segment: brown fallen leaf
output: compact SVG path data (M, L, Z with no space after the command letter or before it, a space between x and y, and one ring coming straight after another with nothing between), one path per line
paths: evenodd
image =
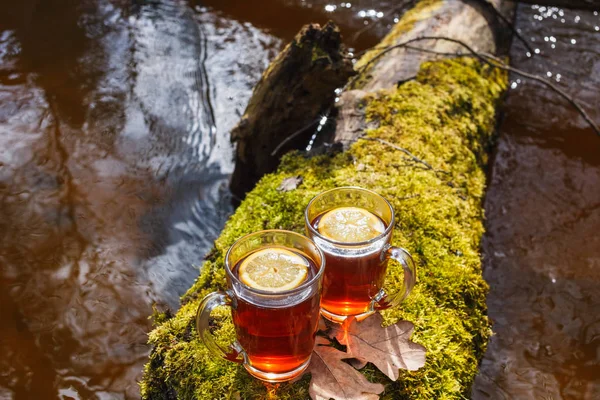
M292 176L294 177L289 177L284 179L277 189L278 191L282 192L286 192L294 190L301 184L303 180L302 176Z
M426 349L422 346L409 340L415 327L410 321L400 321L395 324L384 328L381 326L383 319L379 313L375 314L358 323L354 318L348 318L343 325L335 324L331 326L329 334L334 337L343 345L347 345L347 353L346 358L356 358L352 365L363 366L367 362L371 362L382 372L391 379L395 381L399 376L399 369L416 370L424 366Z
M338 400L375 400L379 399L379 393L383 392L384 386L380 384L370 382L357 370L341 360L349 358L348 354L332 347L330 342L325 338L317 335L316 344L312 356L308 371L312 374L309 390L310 397L314 400L328 400L331 398Z

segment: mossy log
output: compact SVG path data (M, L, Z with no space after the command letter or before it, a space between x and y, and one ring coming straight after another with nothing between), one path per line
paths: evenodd
M254 89L253 94L240 121L231 133L231 140L237 143L234 172L231 179L230 188L237 197L242 198L258 181L264 175L275 170L282 155L306 142L314 130L304 129L309 121L317 121L333 101L335 96L334 90L344 85L354 72L351 60L345 53L342 43L339 29L331 21L322 28L316 24L306 25L272 62ZM273 156L271 154L276 147L294 132L300 133Z
M242 367L213 357L199 340L194 327L196 310L201 298L210 292L225 288L224 255L230 245L242 235L263 229L278 228L304 232L302 213L310 199L321 191L338 186L359 186L373 189L388 199L397 212L394 244L407 248L414 256L419 268L419 280L411 296L399 307L382 312L387 325L404 318L416 324L412 340L428 348L425 367L417 371L402 371L398 381L391 382L369 364L363 371L369 379L387 384L383 399L460 399L469 397L470 388L491 332L485 305L487 286L481 275L480 242L483 231L482 199L484 194L486 156L494 131L497 106L507 86L507 74L470 57L422 62L414 72L414 79L397 86L395 78L380 88L368 88L369 76L361 77L362 92L355 106L367 129L348 134L346 150L335 154L309 157L297 152L287 153L276 172L266 175L246 197L227 224L201 268L200 276L182 299L182 308L173 316L155 315L156 328L151 332L149 342L153 347L141 385L142 396L147 399L264 399L308 399L309 376L305 376L299 382L268 386L250 377ZM414 10L406 14L385 41L395 41L450 2L422 1ZM216 314L219 323L216 334L226 344L235 335L226 309ZM301 174L304 182L297 188L288 192L277 190L284 179ZM387 279L392 285L402 279L402 267L391 262ZM336 134L345 126L338 123Z

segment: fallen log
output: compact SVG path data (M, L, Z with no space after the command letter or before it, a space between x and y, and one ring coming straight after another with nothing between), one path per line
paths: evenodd
M277 172L264 176L232 216L202 267L198 279L182 299L182 306L175 316L155 315L157 326L148 339L153 347L141 386L142 396L147 399L262 398L303 399L308 397L308 376L297 382L268 388L252 378L239 366L213 357L198 339L194 329L195 313L200 300L206 294L225 287L223 259L228 247L242 235L262 229L280 228L303 232L303 210L314 195L329 188L346 185L370 188L385 196L397 211L395 244L411 250L419 266L419 282L408 300L399 308L387 310L383 313L386 325L404 319L414 322L416 328L412 340L428 348L425 367L417 371L401 371L399 381L391 382L369 365L363 370L372 380L386 384L385 398L435 399L466 398L491 331L486 315L485 298L487 286L481 275L479 245L483 229L482 199L484 194L486 150L493 136L495 124L495 109L507 85L506 73L468 57L429 61L440 56L407 49L380 54L383 47L421 36L457 35L479 51L496 52L499 43L493 20L484 8L470 2L425 0L404 15L375 52L368 53L358 63L360 73L341 102L334 138L345 144L345 151L306 158L302 153L288 153L282 160ZM226 343L234 334L225 311L217 316L217 334ZM284 179L299 175L304 179L297 188L287 191L278 190ZM400 281L402 274L400 266L389 264L390 282ZM428 44L443 52L455 52L456 48L435 41Z

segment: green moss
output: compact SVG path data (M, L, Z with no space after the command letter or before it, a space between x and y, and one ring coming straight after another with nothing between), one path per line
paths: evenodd
M163 322L151 332L149 340L153 347L141 386L142 396L148 399L164 399L174 396L183 399L269 398L292 399L308 399L308 375L297 383L267 386L251 378L242 367L213 357L199 341L194 328L195 312L201 297L225 286L223 258L228 247L242 235L266 228L282 228L303 232L303 211L310 199L321 191L338 186L355 185L373 189L388 199L397 212L394 244L405 247L413 254L418 265L418 282L411 296L400 307L383 312L388 325L402 318L415 323L414 341L427 347L426 365L420 371L403 371L398 382L391 382L370 365L363 371L370 379L387 384L383 399L458 399L467 397L490 332L485 306L486 284L482 278L479 248L482 234L485 149L491 138L495 122L495 107L506 86L506 74L470 59L456 59L423 64L417 79L396 89L372 94L367 100L367 117L379 127L367 132L368 137L383 139L403 147L433 166L434 171L412 160L403 153L377 141L358 140L348 151L332 156L321 156L308 159L297 153L286 155L278 171L263 178L230 218L195 283L182 299L183 305L175 316ZM276 189L283 179L300 173L304 180L298 189L283 194ZM224 323L217 334L226 343L234 334L225 309L220 315ZM401 280L401 267L391 262L388 280L391 285Z

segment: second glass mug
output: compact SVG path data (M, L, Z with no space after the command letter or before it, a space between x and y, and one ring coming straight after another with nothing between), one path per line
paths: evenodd
M323 289L321 299L321 315L334 322L343 322L348 316L354 316L360 321L379 309L383 309L398 305L409 295L416 281L416 271L413 259L405 249L390 245L394 224L394 211L390 203L377 193L359 187L340 187L323 192L310 201L305 211L305 221L307 234L324 253L327 264L323 280ZM356 207L364 209L378 217L384 223L385 229L378 235L368 240L354 243L337 241L322 235L317 228L320 217L329 211L342 207ZM383 288L389 258L398 261L402 266L404 273L404 284L401 290L392 292Z
M325 260L322 252L309 238L290 231L278 230L266 230L247 235L237 240L228 251L225 258L225 266L228 289L224 292L214 292L208 295L202 300L197 313L197 328L200 338L211 352L230 361L243 364L247 371L256 378L269 382L281 382L293 379L301 375L308 368L315 341L319 316L319 303ZM294 289L277 292L261 290L245 285L235 273L235 268L248 256L262 249L275 247L292 251L303 256L315 270L313 276L308 276L307 280ZM232 307L232 316L237 338L228 351L219 346L210 330L210 313L215 308L223 305Z

